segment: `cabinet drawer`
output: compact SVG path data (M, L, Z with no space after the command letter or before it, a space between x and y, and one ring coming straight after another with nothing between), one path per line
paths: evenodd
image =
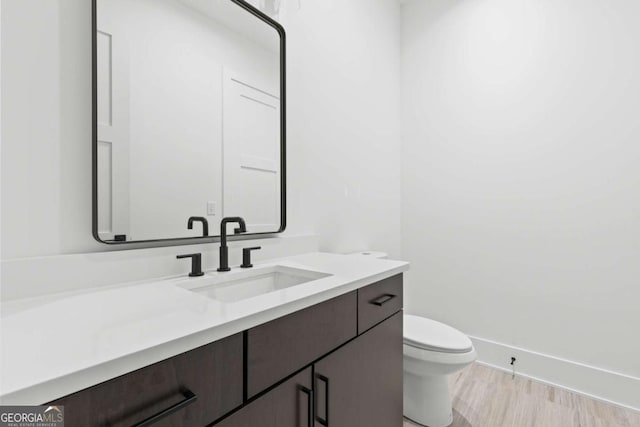
M402 309L403 305L403 275L399 274L365 287L358 290L358 334L362 333Z
M296 371L303 368L357 335L357 293L354 291L256 327L247 331L247 397L250 398Z
M243 345L242 334L238 334L138 370L57 400L51 404L65 406L65 421L68 426L133 426L156 415L160 416L153 426L202 426L214 421L242 404L243 366Z

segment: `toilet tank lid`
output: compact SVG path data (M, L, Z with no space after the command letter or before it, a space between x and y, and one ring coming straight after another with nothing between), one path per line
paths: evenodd
M352 253L349 255L359 256L363 256L373 258L382 259L386 259L388 255L386 252L376 251L363 251L359 252Z
M411 346L421 348L427 350L451 353L464 353L470 351L473 347L471 340L466 335L452 327L437 321L419 316L405 314L403 327L404 343Z

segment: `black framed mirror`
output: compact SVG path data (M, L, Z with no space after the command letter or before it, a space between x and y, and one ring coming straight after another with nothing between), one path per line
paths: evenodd
M200 243L218 236L222 217L241 216L247 223L247 236L268 235L284 231L286 224L286 125L285 30L276 22L243 0L92 0L93 36L93 235L98 241L109 244L144 243L162 245L167 244Z

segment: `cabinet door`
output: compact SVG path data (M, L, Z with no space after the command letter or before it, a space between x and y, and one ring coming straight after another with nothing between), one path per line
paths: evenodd
M403 378L402 365L403 361L402 346L402 312L399 312L315 364L314 384L315 400L315 427L385 427L402 426L402 384Z
M313 404L311 387L311 369L310 367L258 398L227 418L214 426L219 427L311 427L313 422L312 417L312 408Z

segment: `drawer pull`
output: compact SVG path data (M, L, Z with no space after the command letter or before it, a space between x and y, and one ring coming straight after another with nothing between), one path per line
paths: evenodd
M313 427L313 391L301 385L300 384L299 388L303 393L307 395L307 409L308 419L307 423L308 427Z
M149 417L142 421L134 425L133 427L145 427L149 426L174 413L193 403L197 400L197 396L189 390L184 390L182 393L185 399L158 413Z
M316 379L321 381L325 383L324 404L325 412L324 417L320 417L316 412L315 416L315 420L320 424L324 426L329 426L329 379L322 375L316 373ZM316 404L314 409L317 413L319 406L317 403L317 399L318 393L316 393ZM315 387L317 390L317 386ZM316 386L317 382L316 380Z
M390 294L385 294L371 301L370 302L370 303L378 306L382 306L396 297L396 295Z

